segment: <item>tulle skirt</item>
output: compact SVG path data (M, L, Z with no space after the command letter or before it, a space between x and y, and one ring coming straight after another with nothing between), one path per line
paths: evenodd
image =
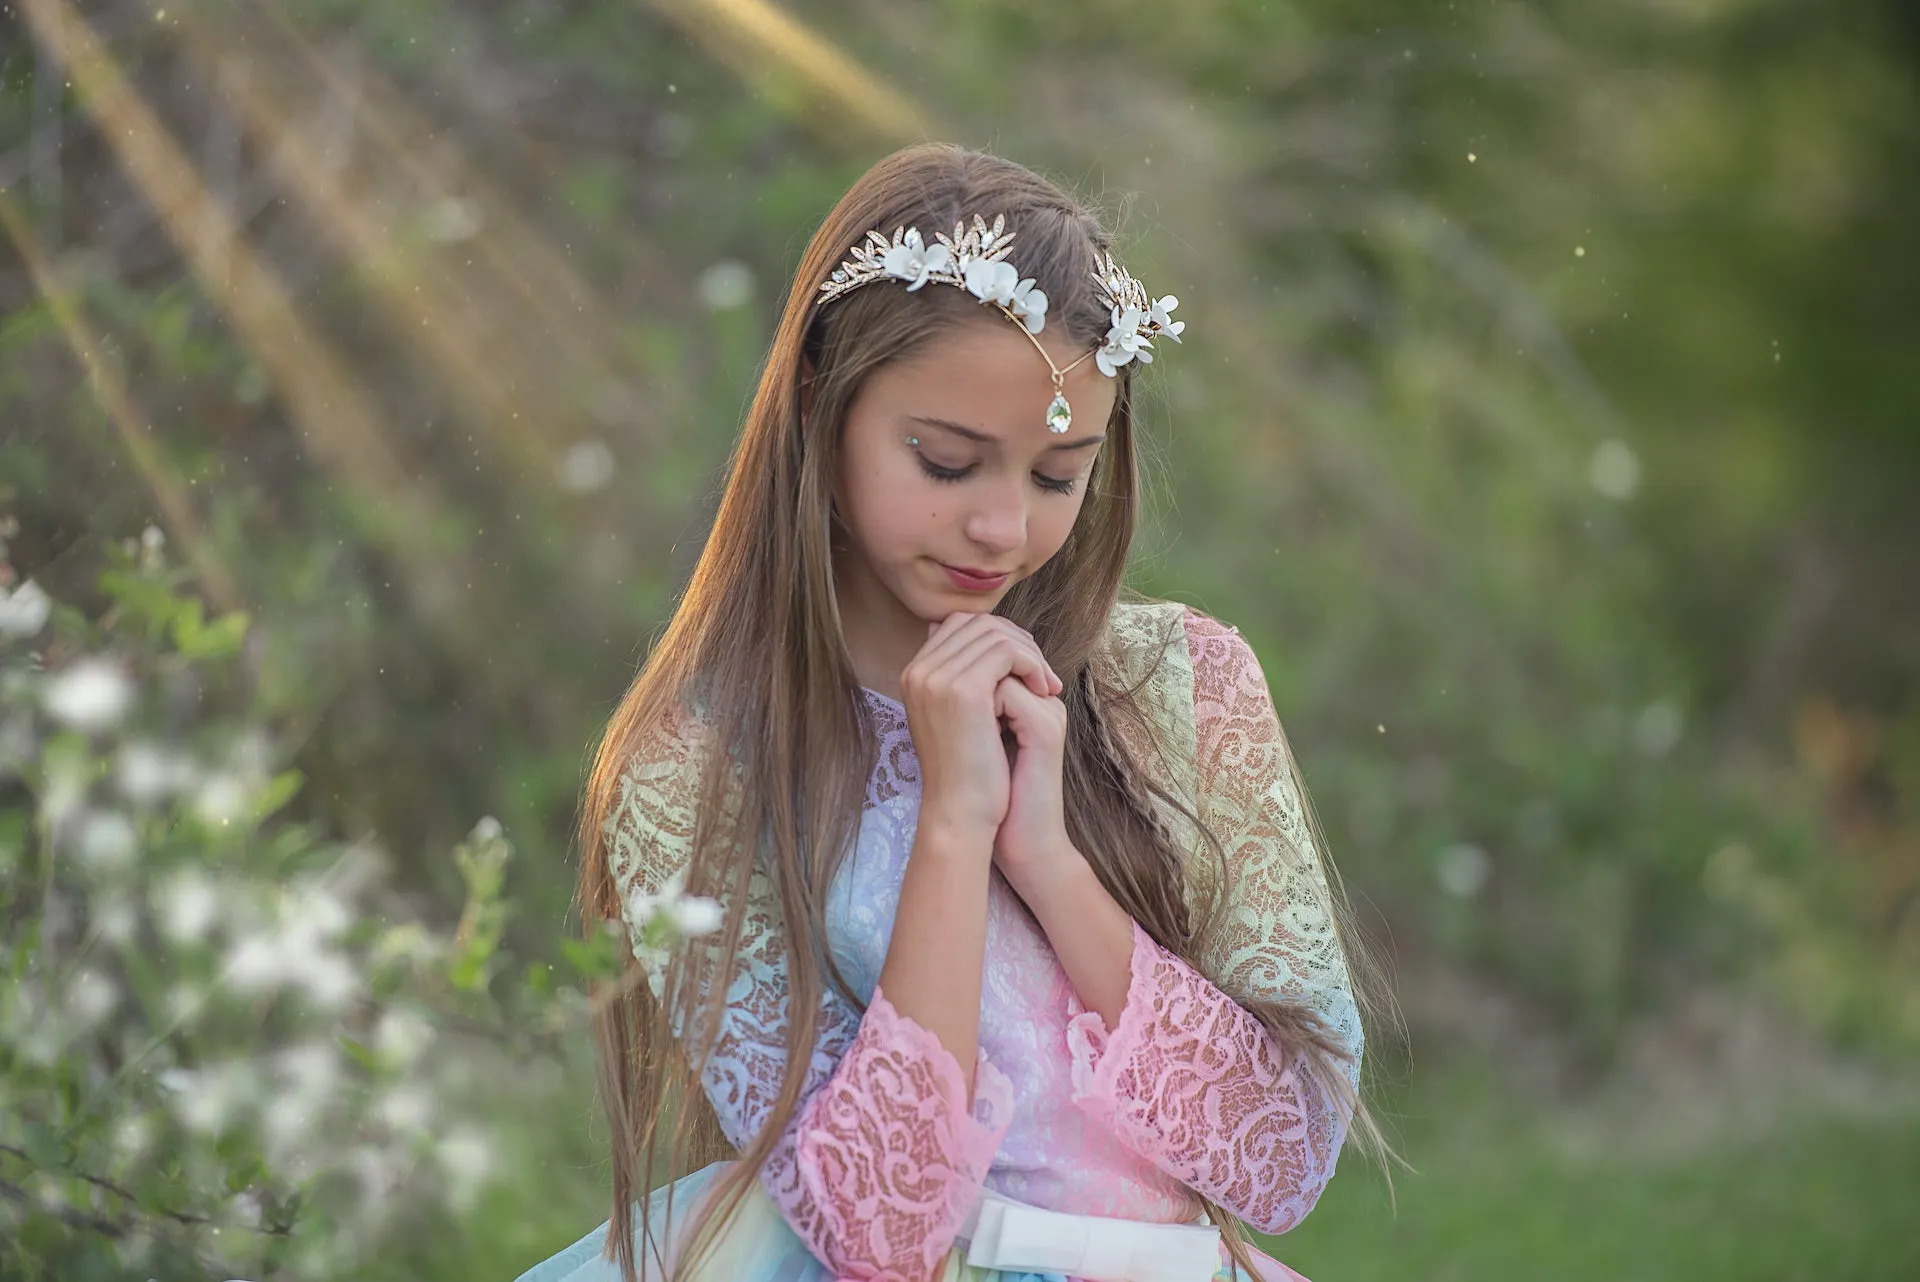
M702 1262L698 1274L684 1282L834 1282L831 1272L818 1262L757 1183L744 1198ZM692 1223L701 1193L730 1163L714 1163L652 1193L648 1210L657 1249L670 1257L677 1244L677 1233ZM609 1224L605 1224L521 1275L516 1282L621 1282L618 1268L605 1254ZM966 1265L964 1245L949 1253L938 1282L1070 1282L1059 1275L984 1269ZM1254 1251L1255 1277L1224 1262L1212 1282L1306 1282L1297 1273ZM662 1282L661 1260L656 1256L635 1250L641 1282ZM672 1191L673 1219L669 1225L666 1210L669 1187Z

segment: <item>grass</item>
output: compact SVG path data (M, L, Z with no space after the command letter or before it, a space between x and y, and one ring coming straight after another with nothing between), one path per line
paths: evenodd
M1306 1222L1268 1246L1276 1256L1315 1282L1535 1282L1785 1282L1804 1278L1835 1282L1912 1282L1920 1276L1920 1118L1910 1116L1879 1122L1806 1116L1781 1123L1771 1134L1718 1144L1682 1157L1572 1156L1550 1140L1544 1118L1513 1116L1493 1098L1468 1092L1462 1110L1419 1116L1419 1102L1445 1092L1420 1092L1407 1104L1403 1153L1418 1171L1396 1175L1397 1211L1378 1172L1357 1162L1345 1165Z
M1912 1282L1920 1277L1920 1116L1875 1123L1810 1115L1784 1121L1764 1135L1712 1143L1675 1158L1571 1153L1551 1112L1518 1105L1481 1077L1452 1074L1419 1083L1391 1100L1401 1151L1417 1171L1396 1175L1397 1211L1378 1173L1351 1154L1312 1216L1267 1249L1315 1282L1581 1282ZM605 1219L604 1131L593 1119L583 1080L581 1096L547 1116L552 1099L521 1100L512 1142L526 1154L454 1230L422 1235L360 1276L371 1282L505 1282Z

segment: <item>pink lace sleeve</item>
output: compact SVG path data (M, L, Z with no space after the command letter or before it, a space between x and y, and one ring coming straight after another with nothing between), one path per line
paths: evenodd
M1012 1087L982 1052L977 1060L972 1101L959 1062L930 1032L897 1011L878 989L863 1017L830 989L817 1012L817 1041L798 1106L759 1176L788 1223L836 1278L920 1282L934 1273L979 1196L990 1162L1012 1118ZM785 931L771 879L756 868L739 911L743 914L741 951L728 964L729 996L703 1070L703 1086L730 1143L742 1149L764 1128L786 1077L789 1010ZM610 869L625 898L637 890L656 894L688 865L703 743L698 723L684 718L672 734L657 738L623 775L621 801L608 821ZM657 996L677 973L638 947L636 953ZM722 973L710 960L693 969L699 974Z
M1330 1178L1345 1134L1344 1114L1302 1055L1284 1059L1278 1044L1242 1003L1254 1000L1288 1001L1312 1009L1348 1052L1348 1081L1357 1086L1362 1042L1358 1015L1330 909L1330 896L1295 779L1293 764L1258 660L1238 632L1189 609L1183 617L1191 666L1196 811L1225 849L1231 876L1223 918L1207 940L1197 970L1167 952L1135 925L1128 998L1116 1029L1074 1000L1068 1029L1077 1105L1162 1169L1263 1231L1285 1232L1306 1216ZM1196 860L1192 873L1204 875L1209 861Z
M778 1199L788 1221L837 1277L919 1282L936 1274L965 1219L977 1204L989 1166L1011 1119L1013 1096L1009 1080L980 1053L971 1105L958 1062L930 1032L897 1011L877 988L856 1038L827 1083L808 1098L781 1145L780 1158L797 1176L787 1196Z
M1071 999L1068 1032L1076 1105L1165 1172L1264 1232L1285 1233L1306 1216L1330 1177L1339 1141L1338 1117L1299 1060L1283 1062L1277 1044L1260 1022L1198 973L1155 942L1135 923L1129 994L1118 1027L1109 1033L1100 1015Z

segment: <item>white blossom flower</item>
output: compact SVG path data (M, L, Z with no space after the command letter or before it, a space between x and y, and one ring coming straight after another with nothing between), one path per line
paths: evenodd
M503 828L499 821L494 816L488 815L482 817L476 824L473 831L473 835L478 841L489 842L499 840L503 834Z
M334 1010L343 1007L359 988L359 976L348 959L336 950L321 950L307 957L295 977L297 983L303 988L314 1003L325 1009Z
M424 1052L435 1036L434 1026L418 1013L407 1008L394 1008L385 1012L377 1024L374 1035L375 1047L384 1058L402 1067L410 1066Z
M69 983L66 995L66 1009L81 1029L90 1028L108 1015L119 1002L120 993L111 980L92 969L83 969L77 973Z
M98 810L86 813L81 819L76 845L80 859L98 872L109 873L125 868L132 862L139 845L138 834L131 821L118 811Z
M983 301L1010 306L1020 279L1017 270L1007 262L975 258L965 263L964 274L967 290Z
M228 951L222 974L226 981L243 992L258 993L280 985L287 977L287 959L281 945L282 935L277 931L269 928L246 934L235 941Z
M690 938L711 933L719 928L723 920L723 913L720 905L715 899L699 896L684 896L675 901L671 908L673 924L682 938Z
M1021 279L1014 289L1010 308L1021 320L1031 334L1043 331L1049 300L1045 292L1035 287L1035 281L1031 278Z
M138 915L131 900L126 895L114 895L94 902L90 909L95 926L102 937L114 944L124 946L132 940L138 926Z
M192 758L184 753L146 740L134 740L121 745L117 755L116 781L123 795L137 804L150 804L193 787L199 777L199 768Z
M456 1210L463 1211L470 1206L489 1178L493 1164L493 1152L486 1136L472 1127L456 1127L441 1139L435 1149L435 1157L447 1179L450 1201Z
M84 732L95 733L109 729L123 718L133 703L133 686L119 665L107 659L87 658L76 662L48 681L44 693L44 703L49 713L59 721Z
M328 889L314 882L307 882L291 887L283 898L281 916L289 932L299 935L303 943L309 939L332 940L351 925L353 917L346 905Z
M157 890L155 906L162 932L176 943L194 942L203 939L222 905L218 887L206 874L196 869L185 869L175 874Z
M365 1144L356 1148L351 1165L358 1180L363 1201L363 1213L376 1224L392 1210L392 1196L398 1189L401 1162L398 1156L383 1145Z
M909 228L902 238L902 244L889 247L881 263L890 276L910 282L907 287L909 291L916 291L924 285L933 273L946 270L952 259L951 251L943 244L925 245L917 228Z
M405 1134L416 1134L426 1131L433 1121L434 1102L430 1092L416 1084L402 1084L384 1094L376 1107L377 1114L384 1123L396 1131Z
M204 1006L210 995L207 987L191 982L177 985L168 991L166 1002L166 1008L170 1018L183 1024L192 1019Z
M639 930L650 924L661 910L679 898L685 889L686 870L682 867L670 875L657 892L649 893L637 886L627 895L628 919L634 929Z
M157 525L149 524L142 532L140 539L140 560L142 567L150 571L159 569L164 565L163 554L166 540L164 532Z
M206 1135L217 1135L231 1124L241 1109L251 1102L255 1092L254 1072L247 1064L237 1061L227 1061L200 1071L179 1070L180 1093L177 1107L182 1123L190 1129Z
M302 1147L319 1119L318 1113L309 1099L292 1093L275 1093L261 1111L261 1123L267 1143L269 1156L278 1164L290 1164L295 1152Z
M320 1006L333 1009L345 1003L358 988L359 978L346 956L325 945L313 922L283 916L279 922L244 935L229 949L222 973L226 981L246 992L262 992L285 985L299 986Z
M0 586L0 635L19 637L34 636L45 626L51 611L51 600L33 579L28 579L12 590Z
M285 1048L275 1057L274 1066L276 1074L287 1086L290 1094L318 1105L328 1099L340 1080L340 1058L336 1049L327 1042L312 1041Z
M253 791L248 782L235 773L222 771L207 775L200 783L193 800L193 808L202 819L213 824L227 824L245 814Z
M149 1114L142 1113L128 1115L122 1119L116 1129L115 1142L118 1153L123 1161L130 1162L137 1160L145 1152L153 1137L153 1124Z

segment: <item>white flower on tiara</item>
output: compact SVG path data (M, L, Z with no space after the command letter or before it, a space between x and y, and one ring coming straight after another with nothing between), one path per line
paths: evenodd
M908 282L908 291L917 291L930 279L947 271L952 258L952 250L945 244L925 245L917 228L909 228L901 241L888 248L882 261L885 271L892 276Z
M1050 300L1033 278L1023 278L1007 258L1015 239L1002 214L989 226L980 214L956 223L951 235L936 232L934 244L927 244L917 227L896 228L891 237L872 229L821 285L815 302L824 303L871 282L888 278L904 281L911 292L931 281L955 285L1020 322L1030 335L1038 335L1045 327ZM1186 322L1171 319L1179 301L1173 294L1156 299L1108 253L1101 253L1091 274L1101 298L1111 310L1111 325L1103 345L1092 354L1098 366L1110 378L1129 362L1151 363L1154 339L1164 337L1180 341Z
M963 274L967 290L982 301L1010 307L1014 291L1020 280L1018 271L1009 263L976 258L965 262Z
M1170 314L1178 307L1178 298L1173 295L1167 295L1156 301L1150 311L1148 319L1164 335L1178 341L1185 327L1185 321L1171 321Z
M1044 328L1049 299L1045 292L1035 287L1036 283L1031 277L1020 281L1014 290L1010 308L1021 320L1030 333L1037 334Z
M1150 341L1142 331L1141 324L1143 316L1139 309L1114 307L1112 315L1113 320L1104 345L1096 354L1095 361L1103 373L1110 377L1115 375L1118 368L1137 358L1143 364L1151 363L1153 358Z

